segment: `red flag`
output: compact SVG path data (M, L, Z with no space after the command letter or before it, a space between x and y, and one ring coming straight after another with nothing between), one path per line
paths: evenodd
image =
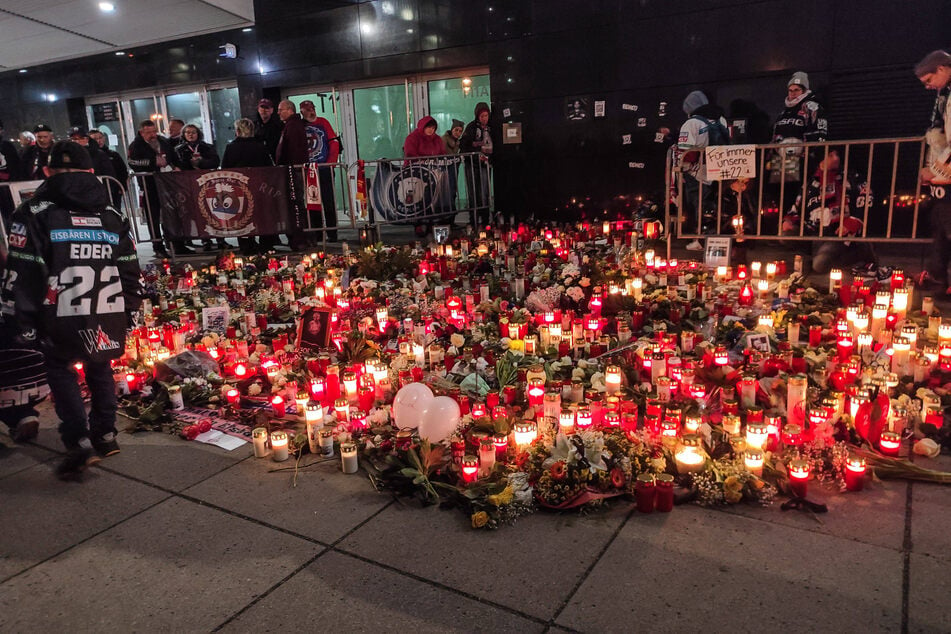
M318 211L322 210L322 204L317 164L308 164L305 171L305 192L306 208L311 211Z

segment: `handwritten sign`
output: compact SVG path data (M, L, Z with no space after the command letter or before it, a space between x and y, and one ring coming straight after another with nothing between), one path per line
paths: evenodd
M731 146L709 146L705 148L705 159L707 170L706 180L729 180L741 178L754 178L756 174L756 151L754 145L735 145Z

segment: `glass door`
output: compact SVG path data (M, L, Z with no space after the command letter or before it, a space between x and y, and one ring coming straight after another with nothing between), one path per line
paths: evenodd
M241 117L238 89L233 87L210 90L207 93L210 118L210 127L206 132L206 140L215 145L219 158L223 156L226 146L234 137L234 122Z
M97 103L87 106L87 119L90 129L96 128L100 130L106 138L109 148L119 153L125 161L127 157L127 148L129 141L126 136L122 124L122 113L119 101L106 101L108 102Z
M406 81L398 84L353 89L352 93L357 157L366 160L402 158L403 153L402 148L407 135L415 126L414 105L412 99L413 82Z

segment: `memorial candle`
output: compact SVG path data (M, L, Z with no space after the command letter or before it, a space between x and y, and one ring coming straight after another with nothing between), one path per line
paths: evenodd
M462 459L461 466L462 478L464 483L469 484L476 482L478 478L479 464L479 458L473 455L465 455Z
M808 492L808 482L810 474L810 470L809 463L804 460L792 460L789 464L788 471L790 487L795 497L804 498Z
M747 471L759 477L762 477L764 462L764 454L761 449L751 448L744 453L744 463Z
M842 269L834 268L830 270L829 279L829 294L832 294L836 292L842 284L843 274Z
M605 382L607 395L613 395L619 392L621 388L622 378L622 372L620 367L615 365L608 365L605 370Z
M899 433L892 431L883 431L880 436L879 441L879 448L882 453L889 456L898 456L899 454L901 442L901 437Z
M267 456L268 452L268 432L267 428L261 427L253 429L252 433L253 449L255 458L263 458Z
M340 445L342 468L343 473L348 474L352 474L358 471L358 466L357 445L351 442L345 442Z
M274 461L279 462L285 461L289 458L288 440L288 436L287 432L281 430L278 430L271 432L270 437L272 452L272 457Z
M856 455L850 455L847 460L844 474L845 478L846 490L855 492L863 490L866 470L866 462L864 458Z
M276 418L283 418L286 414L286 406L283 397L278 394L273 396L270 401L271 406L273 413Z

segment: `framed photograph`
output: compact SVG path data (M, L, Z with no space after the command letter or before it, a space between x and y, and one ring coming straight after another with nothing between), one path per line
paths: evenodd
M746 348L769 354L771 350L769 335L765 333L750 333L747 336Z
M713 269L719 266L728 266L730 262L731 239L722 237L711 237L706 238L705 257L705 267Z
M38 187L44 182L40 180L35 181L13 182L7 185L10 191L14 206L17 207L23 202L30 199L33 195Z
M572 96L565 99L565 116L568 121L584 121L588 119L589 113L589 98L580 96Z
M450 225L435 225L433 228L433 235L435 240L437 244L445 244L449 241L450 233Z
M314 349L328 347L331 342L331 317L334 309L324 306L306 308L301 317L298 327L296 344L298 348L309 348Z

